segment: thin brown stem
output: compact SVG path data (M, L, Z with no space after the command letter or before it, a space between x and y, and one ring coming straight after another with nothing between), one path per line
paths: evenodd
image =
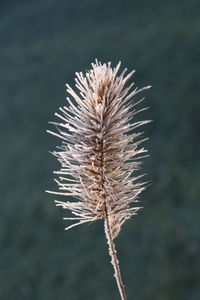
M105 232L109 249L109 253L111 258L111 264L113 265L114 271L114 277L115 277L118 288L121 298L121 300L127 300L125 289L124 285L123 284L120 270L119 263L116 253L115 245L112 238L111 233L108 216L106 216L104 220Z

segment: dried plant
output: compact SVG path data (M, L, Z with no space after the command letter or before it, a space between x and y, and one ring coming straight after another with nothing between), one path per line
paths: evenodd
M143 132L133 132L136 128L150 121L142 121L131 123L133 116L146 108L136 110L135 106L145 98L136 102L129 100L142 91L151 86L131 90L134 83L125 88L126 81L133 75L134 71L125 75L126 69L119 75L120 62L114 69L110 63L102 64L96 60L91 69L85 75L81 72L76 74L76 80L77 94L67 83L67 92L72 96L73 100L67 98L68 106L60 107L60 114L54 113L62 122L50 122L58 128L58 133L47 130L48 132L62 139L62 145L53 153L61 164L61 170L54 172L60 176L56 181L59 187L60 192L48 192L61 195L74 197L74 201L55 201L57 206L61 206L71 211L74 216L63 219L76 221L65 229L69 229L80 224L100 219L104 219L104 227L114 272L120 295L122 300L126 299L125 289L122 280L114 242L120 231L123 223L132 216L141 208L135 205L138 200L138 196L146 187L146 183L137 181L142 176L135 176L135 171L139 169L146 150L138 146L145 140L141 138Z

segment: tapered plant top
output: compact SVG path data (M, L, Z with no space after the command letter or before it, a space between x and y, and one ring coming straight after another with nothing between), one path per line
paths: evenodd
M134 71L127 74L126 69L119 73L120 63L112 69L111 63L103 64L96 60L91 69L84 74L81 72L76 74L76 91L67 84L67 91L69 95L66 106L59 108L60 112L55 114L59 118L59 122L52 122L58 129L57 133L51 131L47 131L62 139L62 144L53 153L61 164L61 169L55 172L59 176L56 180L59 188L59 192L51 192L67 196L72 196L74 200L70 198L66 197L66 201L56 201L56 205L62 207L71 211L73 216L64 218L67 220L71 220L75 221L65 229L68 229L80 224L97 220L108 218L111 232L112 240L116 237L120 231L122 224L132 216L136 214L139 208L137 204L138 196L146 187L145 182L139 182L135 172L140 168L142 158L146 150L141 147L141 143L145 140L142 136L143 132L135 132L136 128L149 122L145 121L133 122L135 114L147 108L143 108L137 111L136 105L144 99L135 101L134 96L140 92L151 87L147 86L140 89L133 88L134 84L127 85L127 81L133 76Z

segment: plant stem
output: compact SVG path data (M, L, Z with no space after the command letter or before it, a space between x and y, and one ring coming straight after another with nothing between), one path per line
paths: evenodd
M109 254L111 258L111 264L113 265L114 271L114 277L115 277L118 288L121 298L121 300L127 300L125 289L124 285L123 284L120 270L119 263L116 253L115 245L112 238L111 233L109 221L109 217L107 215L104 220L105 235L106 235L108 245L109 249Z

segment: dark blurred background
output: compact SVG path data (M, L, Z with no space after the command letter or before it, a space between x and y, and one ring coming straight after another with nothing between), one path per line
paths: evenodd
M121 59L123 67L136 70L135 81L137 86L152 84L152 89L143 93L147 98L144 103L152 108L138 117L154 119L153 123L145 127L146 134L151 139L144 145L149 149L150 157L145 160L144 169L154 184L141 195L145 208L138 216L125 223L116 242L124 280L129 300L200 300L200 262L199 257L200 245L199 222L200 198L200 167L199 163L200 143L199 139L200 121L199 85L200 63L200 2L196 0L154 0L129 1L125 0L72 0L24 0L12 1L0 0L0 97L1 101L0 118L1 124L0 215L0 300L7 300L115 300L119 299L101 222L81 226L68 232L64 231L65 223L62 219L67 213L63 210L54 206L54 195L45 194L45 189L56 189L53 179L52 171L59 168L57 160L47 152L61 142L44 131L51 126L46 122L55 120L53 113L65 104L65 82L73 83L75 71L87 70L96 57L103 62L112 61L114 66Z

